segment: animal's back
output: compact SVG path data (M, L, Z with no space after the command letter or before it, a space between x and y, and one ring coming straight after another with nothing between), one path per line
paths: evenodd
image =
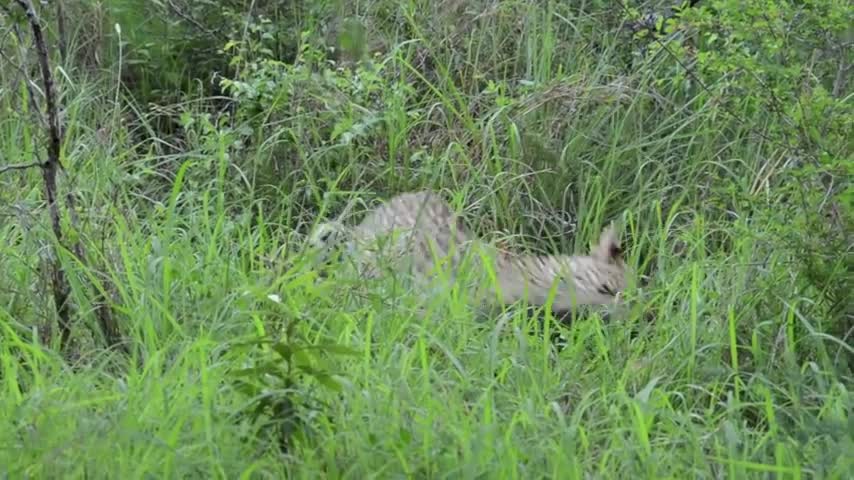
M436 229L449 230L457 221L456 216L445 200L436 193L428 191L415 192L400 194L388 200L370 212L355 229L356 235L365 238L388 233L395 229Z
M410 261L415 273L422 276L429 274L435 265L434 260L448 258L452 263L452 268L456 268L463 253L472 240L459 217L442 197L431 191L408 192L392 198L369 213L353 231L353 239L360 254L369 256L371 260L380 263L384 261L395 262L392 268L399 269L401 261Z

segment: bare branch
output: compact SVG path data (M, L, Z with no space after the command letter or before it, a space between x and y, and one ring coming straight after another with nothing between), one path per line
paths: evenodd
M15 0L24 9L32 29L41 71L48 119L49 136L47 168L62 168L60 160L61 138L60 140L59 116L57 112L55 87L48 60L49 58L40 20L30 0Z
M217 32L210 29L201 24L200 22L185 12L171 0L167 2L171 11L180 18L194 26L195 28L211 37L218 38L222 37Z
M20 73L23 78L32 112L40 123L44 125L45 121L39 109L37 101L36 92L43 96L44 94L35 82L30 77L25 68L24 62L26 58L24 43L25 45L24 37L17 24L13 24L11 30L15 35L22 60L21 65L15 62L0 50L0 55L5 59ZM10 16L11 12L5 7L0 5Z
M29 168L43 167L43 164L40 162L29 162L31 163L17 164L13 164L2 166L0 166L0 175L9 171L31 169Z
M845 90L848 77L848 73L852 66L853 65L847 63L846 59L843 55L840 59L835 79L833 85L833 90L832 95L836 98L840 98Z
M55 84L50 70L49 57L40 21L30 0L15 0L24 9L32 30L44 86L44 95L48 124L48 160L40 164L52 228L58 247L62 247L63 234L61 225L57 194L57 172L63 168L60 160L63 131L60 127L60 118L56 102ZM66 347L70 339L71 327L71 317L70 286L58 257L54 255L50 263L54 298L60 326L60 348ZM94 284L96 298L94 302L99 323L107 340L111 346L128 346L122 340L118 326L112 314L107 297L111 285L107 283L102 289ZM70 251L81 263L86 264L86 253L82 241L76 240L71 243ZM69 191L66 196L66 207L69 212L71 224L76 227L78 220L73 196Z
M7 62L12 66L21 74L24 76L24 79L27 84L27 87L30 92L31 99L33 98L32 89L36 89L40 94L41 92L37 84L34 83L28 76L22 65L19 64L13 61L13 59L6 55L7 54L0 49L0 58L4 59Z
M57 21L58 33L58 46L60 53L60 57L63 64L66 64L67 60L67 38L64 7L64 0L55 0L56 8Z
M48 53L40 21L30 0L15 0L25 12L32 30L42 76L47 114L49 137L47 161L41 163L41 168L46 199L53 232L58 248L62 245L62 231L59 208L57 202L57 184L56 179L57 171L62 168L60 161L61 136L55 98L54 84L48 60ZM52 255L50 263L50 274L54 300L60 328L60 349L64 349L70 340L72 311L71 298L71 288L58 255Z

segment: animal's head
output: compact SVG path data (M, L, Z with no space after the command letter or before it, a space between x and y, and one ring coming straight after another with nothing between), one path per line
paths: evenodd
M553 306L554 310L567 310L576 305L618 304L626 287L629 273L623 257L623 252L613 225L610 225L601 232L598 243L594 246L589 255L580 255L559 257L559 263L555 272L561 282Z
M331 221L317 224L307 238L307 247L311 250L319 252L319 259L323 262L327 261L332 250L338 247L341 243L345 241L346 231L346 227L341 223L337 221Z
M620 244L614 225L611 224L601 232L598 243L591 251L590 256L598 261L602 263L619 267L625 270L625 262L623 256L623 250Z
M317 224L307 238L307 242L310 247L321 249L335 246L341 240L344 228L345 227L336 221L330 221Z

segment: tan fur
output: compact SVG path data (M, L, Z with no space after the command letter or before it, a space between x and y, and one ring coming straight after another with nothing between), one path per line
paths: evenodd
M552 305L552 310L565 311L575 306L615 303L626 286L627 271L613 226L606 228L600 236L599 242L588 255L518 255L502 251L470 235L461 220L438 194L427 191L399 194L368 213L361 223L349 230L337 222L322 224L315 230L310 243L326 249L343 242L362 276L376 278L385 272L394 274L407 273L421 285L445 274L452 282L463 267L473 268L475 275L466 276L477 290L478 300L488 304L510 304L525 298L531 305L544 305L553 286L557 281L557 290ZM496 282L491 284L484 260L490 261Z

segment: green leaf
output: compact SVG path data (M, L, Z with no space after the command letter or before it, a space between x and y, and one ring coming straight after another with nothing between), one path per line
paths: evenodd
M244 377L251 376L260 378L264 375L270 375L279 378L285 378L285 373L281 365L277 363L265 362L258 366L233 371L231 374L237 377Z
M322 373L318 373L313 376L319 383L327 388L336 392L341 392L343 389L342 385L330 375Z
M296 351L289 345L281 342L273 345L272 349L277 353L284 359L289 362Z
M357 350L347 346L339 344L317 344L306 348L317 349L322 351L342 355L357 356L361 353Z

